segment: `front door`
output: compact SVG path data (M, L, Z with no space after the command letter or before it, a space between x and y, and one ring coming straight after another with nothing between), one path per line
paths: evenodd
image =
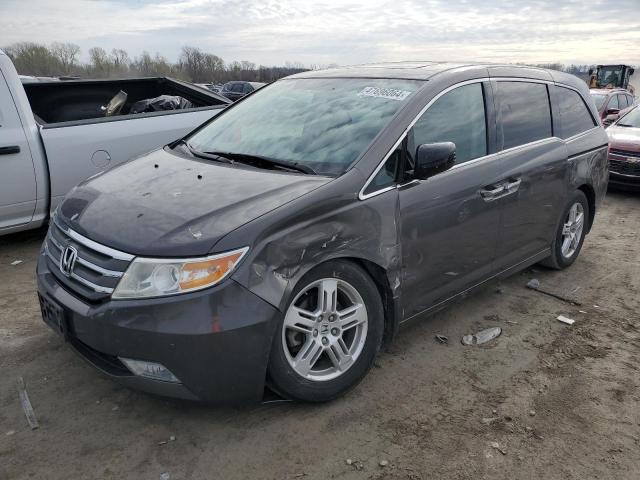
M408 181L399 187L401 244L403 269L402 290L403 318L407 319L440 303L487 278L492 273L500 226L500 205L495 193L498 183L503 177L501 159L491 153L494 147L492 122L487 122L487 111L491 111L490 97L487 92L488 84L477 82L455 88L437 98L408 133L405 145L409 175L417 146L421 144L449 141L456 144L456 164L449 170L425 180Z
M26 136L11 94L2 73L0 71L0 229L27 223L32 219L36 201L36 182L34 168Z

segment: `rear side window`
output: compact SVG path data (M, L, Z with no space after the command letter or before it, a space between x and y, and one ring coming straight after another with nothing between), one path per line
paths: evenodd
M619 107L618 97L617 95L613 95L610 100L607 107L609 109L618 109Z
M627 96L625 95L618 95L619 104L619 108L622 109L626 108L630 105L629 104L627 100Z
M590 113L588 108L580 95L576 91L561 87L557 87L560 114L562 126L562 138L565 139L590 129L596 125Z
M453 142L456 146L456 163L461 163L487 155L487 135L483 88L481 82L459 87L445 94L433 103L414 125L408 148L410 155L414 154L419 145L428 143L445 142Z
M552 127L550 106L546 84L522 82L497 82L499 109L502 121L503 149L515 147L552 136Z

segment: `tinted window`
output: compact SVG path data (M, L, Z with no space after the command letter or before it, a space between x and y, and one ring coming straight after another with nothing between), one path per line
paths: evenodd
M618 109L619 107L618 97L617 95L613 95L610 100L608 104L607 109Z
M487 146L486 123L482 84L475 83L454 89L441 97L422 115L413 128L413 138L410 138L409 154L415 154L416 149L420 144L451 141L456 145L456 164L487 155Z
M575 91L565 88L557 88L559 107L562 124L562 138L567 138L595 127L595 123L588 109L581 96Z
M244 86L244 93L249 93L253 91L253 87L248 83L245 83Z
M503 144L503 150L553 136L552 129L550 107L546 85L542 84L522 82L498 82L498 98L502 122Z
M401 156L401 148L397 148L391 156L387 160L379 172L376 174L363 193L366 194L373 192L394 184L396 180Z
M629 104L627 100L627 96L625 95L618 95L619 107L621 109L623 109L629 106Z

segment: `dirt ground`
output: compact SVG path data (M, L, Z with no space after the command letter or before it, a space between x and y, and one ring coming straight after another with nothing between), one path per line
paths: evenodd
M220 409L151 397L116 385L81 360L41 321L35 292L34 269L43 232L15 235L0 240L0 479L160 479L227 479L635 479L640 478L640 201L640 195L610 192L577 262L568 271L556 272L537 267L480 290L463 301L419 323L404 329L362 383L344 398L324 405L281 403L238 409ZM503 335L485 346L462 346L461 335L492 325L503 327ZM30 431L20 405L15 379L22 375L41 427ZM539 278L542 288L577 299L583 305L575 306L524 288L529 278ZM577 320L572 327L555 320L560 313ZM449 345L437 343L434 334L448 335Z

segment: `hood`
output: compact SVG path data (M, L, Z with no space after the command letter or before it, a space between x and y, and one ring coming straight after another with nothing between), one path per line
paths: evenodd
M606 131L609 137L610 144L610 148L635 152L640 152L640 128L626 127L619 127L614 124L606 129Z
M58 210L59 218L73 229L95 241L130 254L165 257L196 256L208 254L217 241L232 230L329 182L332 178L252 168L241 165L227 165L205 160L184 158L164 150L157 150L143 157L125 164L90 179L69 193ZM252 239L247 239L242 247L250 244Z

